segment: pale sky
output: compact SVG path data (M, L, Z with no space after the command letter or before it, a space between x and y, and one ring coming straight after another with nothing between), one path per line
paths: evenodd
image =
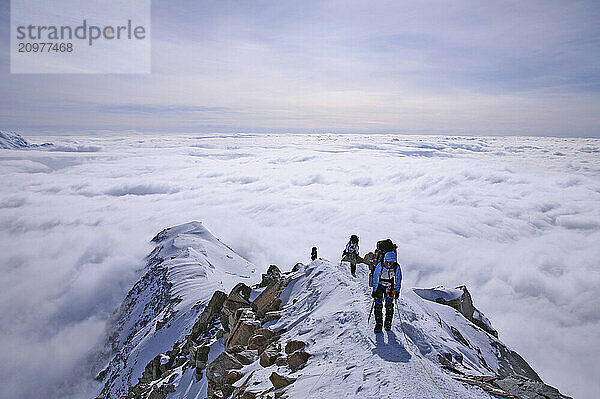
M9 55L10 13L9 0L0 0L0 129L14 130L26 135L49 133L80 133L97 131L182 132L368 132L499 135L600 136L600 3L587 1L464 2L332 1L153 1L152 6L152 74L141 75L11 75Z

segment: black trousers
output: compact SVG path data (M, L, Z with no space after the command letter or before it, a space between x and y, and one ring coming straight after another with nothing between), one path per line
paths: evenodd
M374 308L374 311L376 326L383 326L383 308L385 303L386 314L385 315L385 325L389 327L392 323L394 308L394 299L389 295L392 287L386 287L380 284L377 288L375 292L376 296Z
M349 262L350 263L351 273L354 276L356 272L357 256L356 254L352 252L353 253L348 253L345 255L343 260L345 260Z

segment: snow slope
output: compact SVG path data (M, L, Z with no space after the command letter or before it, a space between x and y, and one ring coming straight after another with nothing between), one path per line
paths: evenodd
M105 349L99 358L99 362L110 360L107 367L99 373L103 384L102 396L111 398L126 393L127 388L135 384L147 363L157 355L171 349L174 343L189 333L202 307L207 303L215 290L229 291L239 280L249 284L256 282L255 267L217 239L199 222L192 222L164 230L151 240L158 245L148 257L147 271L130 291L109 326L110 332Z
M453 367L466 373L476 375L510 374L514 371L503 369L502 353L509 350L497 339L471 323L453 308L426 300L415 293L414 289L405 290L396 309L392 331L373 334L374 318L367 322L372 301L367 283L368 272L364 265L359 265L356 278L351 277L347 269L326 260L320 259L300 268L295 278L282 293L284 317L269 327L275 329L286 328L287 332L282 337L282 342L293 339L307 342L306 351L313 355L304 369L290 375L298 380L287 390L290 398L391 397L420 398L426 399L442 397L440 390L449 398L486 398L491 396L482 390L461 383L452 378L453 374L441 369L438 355L451 354ZM265 369L252 365L242 372L256 370L251 380L264 382L255 385L256 390L265 389L268 384L268 376L279 368L275 365Z
M289 275L290 281L279 297L282 301L280 319L262 325L276 331L284 329L280 342L299 340L307 342L306 351L312 355L305 367L291 373L287 365L274 365L264 368L256 361L238 370L245 375L236 385L247 384L255 394L271 389L270 374L276 372L297 379L286 391L289 398L390 397L432 398L445 396L449 398L488 398L493 396L481 389L455 380L456 372L472 375L526 375L533 379L540 379L524 360L495 337L473 324L453 308L434 302L441 295L455 300L460 292L452 289L405 289L396 310L392 331L374 334L372 317L369 323L369 310L372 303L365 265L359 264L356 277L351 277L346 267L321 259L306 265L298 263ZM163 230L152 240L158 245L148 257L147 272L129 293L113 320L107 346L113 350L102 353L101 358L110 358L109 364L99 375L103 385L100 396L109 399L125 395L129 387L135 385L148 363L158 356L161 364L169 363L169 351L185 339L216 289L227 293L239 281L249 285L258 281L254 266L240 257L206 230L198 221ZM207 377L197 379L195 369L182 361L178 366L156 377L155 386L164 386L168 383L173 390L166 397L170 399L205 398L207 390ZM225 349L224 337L216 332L210 343L209 363ZM250 299L255 299L261 289L253 289ZM447 360L443 369L440 356Z

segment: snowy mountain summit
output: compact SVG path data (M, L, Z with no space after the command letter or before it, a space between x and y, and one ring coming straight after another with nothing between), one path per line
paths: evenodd
M0 149L18 150L22 149L39 148L49 148L53 147L53 143L33 144L28 142L24 137L19 134L15 132L5 131L0 130Z
M29 145L25 139L20 135L14 132L2 131L0 129L0 149L14 149L27 148Z
M367 267L359 268L355 278L337 264L321 259L306 264L298 263L287 273L273 265L260 277L255 267L213 236L197 221L164 230L153 239L157 246L149 256L144 276L133 287L111 321L105 350L98 357L99 398L189 399L200 398L337 398L345 397L378 398L568 398L546 384L522 357L502 343L490 321L476 308L466 287L405 289L397 304L392 331L373 334L373 324L368 322L371 300Z

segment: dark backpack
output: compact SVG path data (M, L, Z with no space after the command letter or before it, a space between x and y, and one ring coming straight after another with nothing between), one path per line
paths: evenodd
M393 252L397 254L397 245L392 242L391 239L386 239L377 242L377 247L375 251L373 259L374 259L374 263L370 266L373 271L378 264L383 261L386 252Z

